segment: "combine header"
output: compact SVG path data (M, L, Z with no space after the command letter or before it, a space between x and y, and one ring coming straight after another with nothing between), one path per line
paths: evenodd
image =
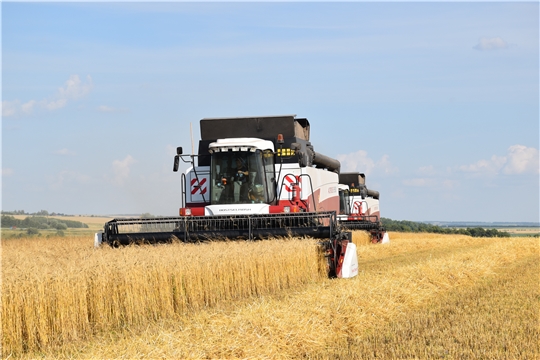
M351 231L341 225L339 184L340 162L315 151L310 141L310 125L307 119L289 115L279 116L201 119L200 124L201 137L197 154L184 155L180 146L174 160L173 171L178 172L180 161L192 164L181 177L182 203L178 217L146 219L115 219L105 224L104 232L96 235L96 243L104 242L114 246L136 243L156 243L176 241L193 242L208 240L233 239L255 240L283 236L297 236L321 239L321 245L328 259L329 275L333 277L353 277L358 271L355 246L351 241Z
M372 243L386 243L390 241L387 233L380 220L379 199L379 192L367 188L365 184L365 175L361 173L352 172L350 173L340 173L339 180L340 212L338 216L338 220L344 229L353 230L364 230L370 233Z

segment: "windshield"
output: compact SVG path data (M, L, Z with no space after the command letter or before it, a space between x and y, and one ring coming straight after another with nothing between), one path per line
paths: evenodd
M274 171L274 160L273 153L269 150L262 151L257 149L255 152L242 151L236 152L216 152L212 154L211 163L211 204L235 204L258 203L269 203L273 201L275 196Z

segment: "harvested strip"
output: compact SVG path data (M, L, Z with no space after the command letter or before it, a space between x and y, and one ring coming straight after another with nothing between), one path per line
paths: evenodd
M456 288L444 297L437 297L426 306L412 311L397 319L378 327L349 348L348 354L365 354L370 357L393 358L442 358L446 357L458 359L464 358L513 359L538 359L540 355L538 339L540 338L539 308L540 290L538 286L538 276L540 269L539 256L530 256L498 269L499 274L495 277L490 277L473 286Z

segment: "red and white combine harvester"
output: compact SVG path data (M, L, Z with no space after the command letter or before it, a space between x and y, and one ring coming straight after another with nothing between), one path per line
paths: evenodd
M340 212L337 218L343 228L350 230L364 230L370 233L372 243L389 243L389 237L381 222L379 206L379 192L367 188L365 184L365 175L357 172L340 173L339 178Z
M147 219L114 219L105 224L104 232L96 235L98 243L104 242L114 246L135 243L156 243L174 241L193 242L205 240L238 239L251 240L292 236L318 238L328 260L328 272L331 277L354 277L358 272L355 244L351 242L351 230L356 228L369 231L380 227L377 211L377 221L363 213L353 219L342 219L340 213L340 162L316 152L310 141L310 125L308 120L291 115L277 116L201 119L200 124L201 137L197 154L184 155L181 147L177 148L177 154L174 159L173 171L178 172L180 161L192 164L181 177L182 203L178 216ZM366 198L362 203L366 203L368 212L370 199Z

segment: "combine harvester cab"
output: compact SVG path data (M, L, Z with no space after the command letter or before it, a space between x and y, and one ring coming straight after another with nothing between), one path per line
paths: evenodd
M352 233L341 229L336 215L339 210L339 199L338 186L340 165L339 161L315 152L310 140L310 125L307 119L290 115L280 116L202 119L200 123L201 137L197 154L184 155L180 146L174 160L173 171L178 172L180 161L192 164L181 177L182 201L178 217L146 219L114 219L106 224L101 239L96 238L96 243L104 242L114 246L136 243L159 243L175 241L190 242L244 239L251 240L290 236L322 239L321 246L328 260L329 275L333 277L354 277L358 271L355 245L350 241Z
M352 172L348 173L340 173L339 180L340 211L338 216L338 220L343 228L350 230L364 230L370 233L372 243L389 243L389 237L380 220L379 197L379 192L367 188L365 182L365 175L357 172Z

